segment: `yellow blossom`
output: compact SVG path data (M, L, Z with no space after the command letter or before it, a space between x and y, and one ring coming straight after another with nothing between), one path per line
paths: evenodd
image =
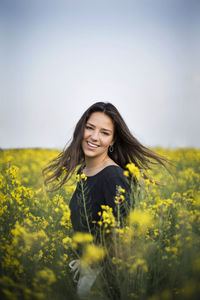
M84 253L81 259L82 262L88 265L93 264L91 263L97 262L103 259L105 255L105 250L102 248L93 244L88 244L85 249Z
M133 163L128 163L126 166L127 170L128 169L131 174L137 178L138 181L140 177L140 171L138 167Z
M146 179L145 182L147 185L150 185L150 180L148 179Z
M142 211L138 209L135 209L131 211L129 215L129 220L130 224L136 224L140 226L140 227L144 229L145 228L148 226L150 226L152 223L153 218L152 217L149 213L145 212Z
M78 243L85 243L92 242L93 240L93 236L89 233L80 232L76 232L73 237L73 242Z
M126 170L123 172L124 176L129 177L129 172Z
M54 272L50 269L46 267L42 270L38 271L36 277L34 281L34 285L36 286L41 279L48 285L50 285L56 281L56 278Z
M85 180L87 180L87 178L85 174L83 174L85 173L81 174L81 178Z

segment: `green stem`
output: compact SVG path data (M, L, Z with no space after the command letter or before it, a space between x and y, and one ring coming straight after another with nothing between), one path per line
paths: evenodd
M117 226L119 229L120 225L120 206L118 203L117 208Z
M83 198L84 210L85 215L88 228L90 234L91 234L91 230L90 227L87 213L86 206L85 196L83 188L83 183L81 179L81 184L82 194Z

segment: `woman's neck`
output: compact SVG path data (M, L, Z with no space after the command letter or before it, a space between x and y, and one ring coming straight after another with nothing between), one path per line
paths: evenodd
M90 176L94 175L100 171L107 166L112 164L114 163L110 158L109 156L105 156L104 158L100 157L102 158L86 158L85 161L85 166L83 170L83 171L86 176Z
M104 157L91 158L87 158L86 156L85 161L85 167L87 170L95 168L97 168L103 165L108 161L110 160L109 156L108 155Z

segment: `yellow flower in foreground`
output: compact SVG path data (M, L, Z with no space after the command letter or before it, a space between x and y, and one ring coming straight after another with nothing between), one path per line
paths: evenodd
M85 180L87 180L87 178L85 174L83 174L85 173L81 174L81 178Z
M124 173L124 176L129 177L129 173L126 169L123 173Z
M101 212L101 217L102 219L101 220L105 226L106 228L109 224L109 226L114 227L115 225L115 216L114 218L112 207L110 207L107 205L101 205L101 207L103 210L102 214Z
M86 233L78 232L74 234L73 238L73 242L78 243L84 243L91 242L93 241L93 237L90 233Z
M88 244L85 249L84 253L81 259L82 262L89 265L95 262L97 262L103 259L105 255L105 250L102 248L93 244Z
M128 163L126 166L126 167L131 174L137 178L138 181L140 177L140 171L138 167L133 163Z
M145 228L151 225L153 220L152 216L148 213L138 209L134 209L136 210L132 210L129 215L129 220L130 224L135 225L137 225L142 228Z
M84 173L82 174L77 174L76 176L76 180L78 183L81 179L86 180L87 180L87 178L85 174Z

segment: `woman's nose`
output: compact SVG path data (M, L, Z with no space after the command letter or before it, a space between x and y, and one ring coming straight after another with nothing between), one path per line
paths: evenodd
M98 140L99 136L99 134L97 130L94 130L91 135L91 138L94 140Z

